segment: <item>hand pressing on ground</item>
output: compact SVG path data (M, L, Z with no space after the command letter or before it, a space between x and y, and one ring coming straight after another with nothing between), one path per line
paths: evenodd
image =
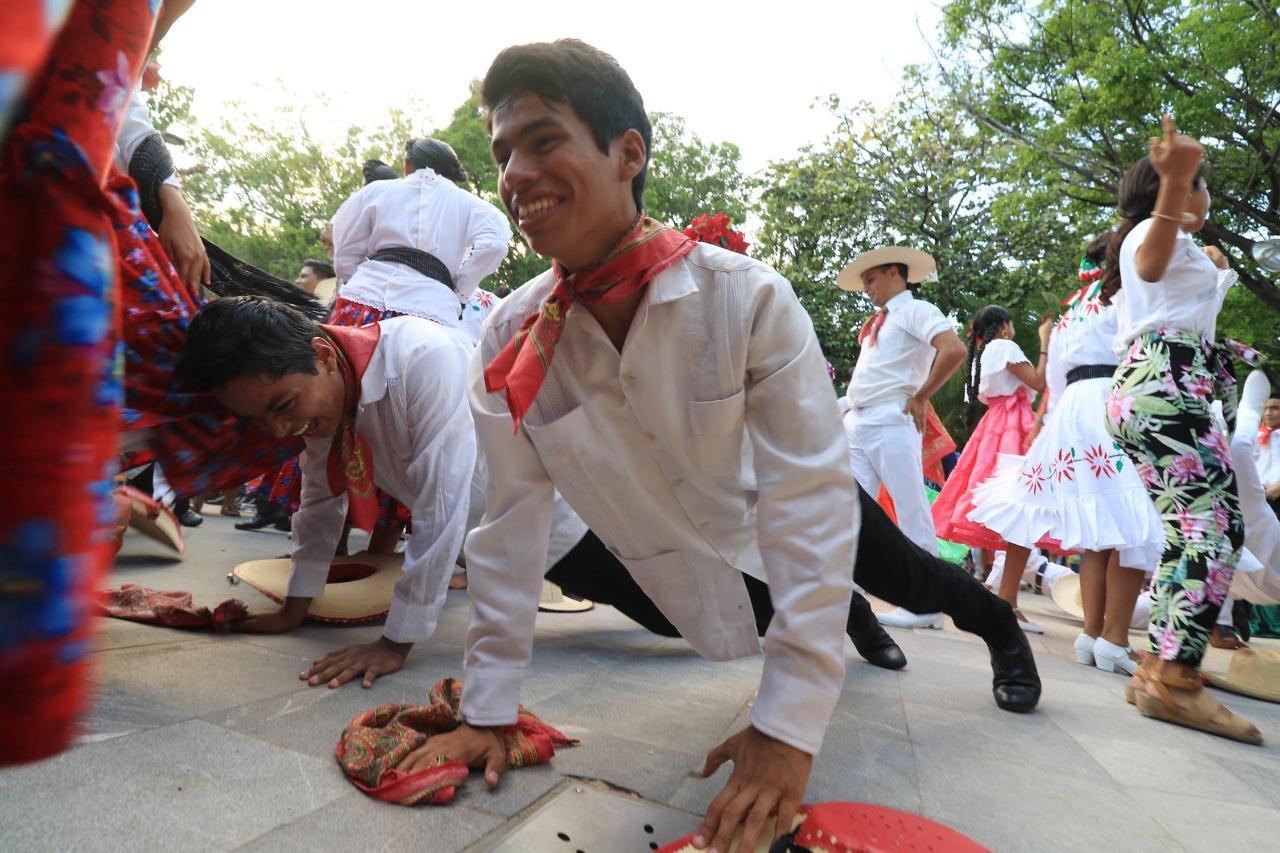
M497 728L475 727L463 723L452 731L431 737L420 747L409 753L396 768L400 772L409 773L448 761L458 761L466 764L469 768L483 770L487 786L491 789L496 787L507 765L507 751Z
M284 633L296 629L304 617L312 599L291 597L286 599L285 603L277 610L264 613L250 614L244 619L225 626L228 631L248 633Z
M300 679L306 680L311 687L327 681L330 688L337 688L363 674L362 686L369 689L378 678L399 670L412 647L413 643L395 643L384 636L374 643L351 646L331 652L313 663L311 667L299 675Z
M710 751L701 774L703 778L709 777L726 761L733 762L733 771L724 788L712 803L693 839L694 848L727 853L738 829L743 829L738 850L754 850L770 814L777 813L775 839L789 830L804 793L812 766L812 756L766 735L749 726Z

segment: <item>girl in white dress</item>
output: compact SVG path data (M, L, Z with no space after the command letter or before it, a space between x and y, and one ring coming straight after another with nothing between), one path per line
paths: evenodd
M1048 360L1049 412L1045 425L1025 455L1002 457L998 475L975 488L973 520L999 533L1007 541L1011 563L1037 545L1060 551L1081 551L1080 586L1086 624L1074 645L1079 663L1131 674L1138 668L1127 642L1130 620L1147 571L1153 570L1165 545L1163 525L1133 464L1106 430L1106 403L1118 358L1112 348L1117 329L1116 310L1098 280L1088 285L1057 322L1050 339ZM1093 242L1084 264L1094 270L1105 254L1109 234Z

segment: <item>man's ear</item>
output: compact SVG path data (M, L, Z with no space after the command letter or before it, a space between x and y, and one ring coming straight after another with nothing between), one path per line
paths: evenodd
M311 339L311 345L316 356L317 364L318 368L322 366L331 370L337 368L337 356L332 344L328 339L322 336L318 336Z
M613 140L612 146L616 154L619 168L619 180L629 182L646 167L648 159L648 152L643 137L636 129L632 128L625 131Z

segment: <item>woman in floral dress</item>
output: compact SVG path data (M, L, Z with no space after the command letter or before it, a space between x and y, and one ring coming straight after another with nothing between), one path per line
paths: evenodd
M1210 406L1215 397L1221 400L1227 425L1235 426L1236 392L1228 348L1247 361L1257 361L1257 353L1229 342L1215 342L1216 320L1226 292L1237 277L1216 247L1200 249L1189 236L1203 226L1210 202L1204 179L1203 149L1197 141L1178 132L1171 116L1164 116L1164 138L1151 140L1149 154L1131 167L1120 182L1119 207L1123 219L1108 249L1107 285L1119 278L1117 354L1123 354L1107 404L1108 429L1135 463L1165 525L1166 543L1156 574L1150 628L1150 651L1125 693L1144 715L1259 745L1263 736L1252 723L1233 714L1205 690L1197 672L1241 553L1244 533L1241 507L1226 433L1215 423Z
M1049 416L1026 455L1002 457L999 475L976 487L970 519L1000 534L1007 542L1008 562L1024 566L1031 548L1039 546L1060 552L1081 551L1080 582L1086 624L1074 644L1078 663L1133 674L1137 667L1127 643L1128 627L1147 572L1154 569L1164 547L1164 529L1137 471L1106 430L1106 403L1118 358L1112 353L1117 327L1116 309L1101 283L1102 262L1109 240L1109 233L1091 243L1080 273L1085 282L1053 328L1048 349Z

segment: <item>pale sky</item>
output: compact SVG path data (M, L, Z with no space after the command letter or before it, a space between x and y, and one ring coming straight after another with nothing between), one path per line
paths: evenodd
M846 101L888 102L898 89L902 66L930 60L923 34L934 40L942 0L795 0L704 3L659 1L626 3L576 0L460 2L413 0L201 0L171 31L163 44L162 73L170 81L195 88L197 117L227 114L224 102L237 98L254 111L269 111L286 96L307 109L311 134L337 142L346 126L380 124L390 107L412 101L422 106L420 133L442 126L467 95L469 80L481 77L498 51L509 45L574 35L611 53L631 75L650 110L683 115L691 129L709 141L730 140L740 146L747 171L793 154L802 144L819 141L832 127L825 109L811 109L814 99L834 93ZM322 95L330 99L327 111L317 106Z

